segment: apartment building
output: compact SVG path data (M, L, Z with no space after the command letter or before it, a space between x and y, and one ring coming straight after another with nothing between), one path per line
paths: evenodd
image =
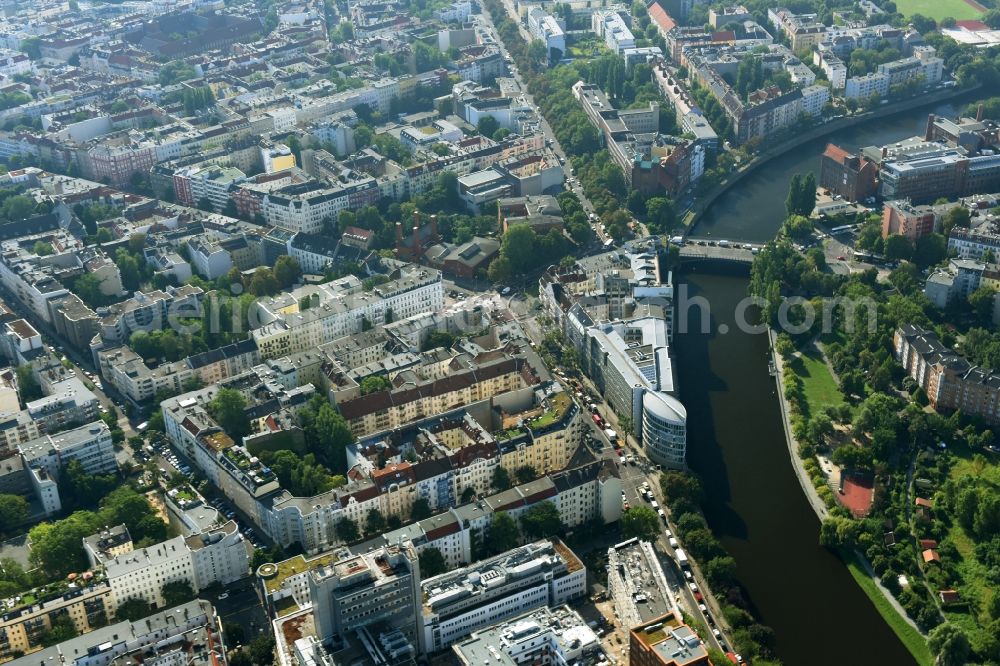
M196 164L180 168L173 174L173 184L177 202L183 205L193 207L197 206L204 200L210 202L215 213L223 211L230 200L230 191L233 187L246 179L246 174L238 168L215 165Z
M143 599L159 608L165 604L161 589L168 583L182 581L188 583L196 593L213 584L226 585L246 576L249 571L249 548L235 522L230 521L220 527L186 537L179 536L149 547L128 551L104 560L102 564L105 576L112 589L116 603L135 598Z
M117 607L111 587L107 581L97 579L57 585L56 592L42 592L29 603L16 603L5 608L5 612L0 618L0 661L6 662L13 658L15 663L32 664L47 663L39 659L38 651L43 649L43 639L52 625L52 620L64 615L69 617L75 630L81 634L86 634L106 624L115 614Z
M227 649L224 643L221 625L211 604L203 600L194 600L168 610L156 613L138 621L125 621L100 627L76 637L17 658L11 662L11 666L36 666L40 664L62 664L66 666L106 666L113 663L144 664L148 666L225 666Z
M598 37L604 40L608 48L616 54L621 55L625 49L635 48L635 37L622 17L617 11L595 11L591 16L591 29Z
M895 331L893 339L895 357L926 393L930 404L934 409L947 412L960 411L966 415L978 417L991 424L1000 423L1000 377L991 370L972 365L969 361L942 344L934 332L908 323Z
M553 538L521 546L501 554L423 581L421 585L423 601L421 605L421 653L440 652L474 632L540 607L557 607L586 594L586 568L576 555L558 539Z
M307 285L277 296L258 300L255 305L257 320L264 325L252 331L263 359L275 358L315 347L335 339L360 332L368 325L385 321L387 312L391 313L392 319L403 319L421 313L439 311L443 306L442 274L435 269L409 264L400 264L388 274L389 280L366 291L358 277L350 276L321 285ZM302 309L300 305L306 299L311 303L307 309Z
M934 205L913 205L908 199L884 202L882 217L882 237L886 238L891 235L902 235L914 242L921 237L935 232L940 226L942 218L956 204Z
M264 195L261 209L267 223L297 232L318 233L322 232L324 219L336 220L341 211L360 209L367 205L376 205L380 197L378 184L374 178L362 173L355 173L345 170L343 177L348 180L331 186L316 181L290 185L269 191Z
M988 252L995 258L1000 258L1000 236L986 231L958 228L951 230L948 240L948 252L954 251L958 259L970 259L978 261Z
M208 280L214 280L226 275L233 266L231 255L217 243L202 237L197 237L187 242L188 253L192 267L198 274Z
M118 556L133 551L133 542L125 524L120 524L106 528L95 534L83 538L83 546L88 558L91 567L96 568L103 566L104 562Z
M94 393L87 389L81 380L74 375L48 385L48 396L26 403L26 410L32 419L37 422L39 430L51 433L74 426L95 421L98 417L98 400Z
M535 370L525 357L490 358L470 364L463 364L456 360L449 376L382 391L342 402L339 406L341 413L357 436L365 436L376 432L397 428L436 413L440 413L456 406L480 401L502 393L534 385L539 381Z
M109 428L102 421L96 420L90 424L77 428L60 432L54 435L44 435L36 439L19 444L18 447L26 462L31 467L44 469L51 478L59 478L61 469L73 461L78 461L86 474L107 474L118 470Z
M451 646L455 657L460 666L477 666L487 661L502 666L514 666L546 660L561 664L586 663L600 663L609 659L604 653L599 638L578 614L567 606L542 607L474 633L468 638Z
M535 6L529 10L527 17L528 29L535 38L544 42L548 50L556 49L561 53L566 53L565 32L565 25L543 9Z

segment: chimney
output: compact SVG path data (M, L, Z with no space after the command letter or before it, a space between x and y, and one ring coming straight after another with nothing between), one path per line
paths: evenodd
M402 225L399 221L395 225L395 230L396 242L397 248L401 247L403 239Z
M983 103L979 103L977 107L976 118L975 116L976 121L981 122L983 118L984 112L984 107Z
M883 146L881 152L881 156L884 160L887 156L888 152L888 148L887 146Z
M419 258L421 251L420 242L418 236L419 226L415 223L412 229L412 249L414 258Z
M433 214L430 218L431 232L431 237L437 238L438 231L437 228L437 215Z
M927 141L933 140L935 115L932 112L928 117L924 139Z

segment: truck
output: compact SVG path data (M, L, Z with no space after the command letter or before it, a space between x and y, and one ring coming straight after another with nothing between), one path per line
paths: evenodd
M683 568L686 568L689 564L688 558L682 548L676 548L675 551L675 556L679 565Z
M610 428L605 428L604 433L613 444L617 439L617 434L614 429Z

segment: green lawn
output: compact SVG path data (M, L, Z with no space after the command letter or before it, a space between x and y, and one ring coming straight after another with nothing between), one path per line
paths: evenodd
M791 364L795 374L802 379L805 398L810 410L810 414L817 412L827 406L838 406L845 402L837 384L819 352L812 351L796 357Z
M976 9L962 0L896 0L897 11L907 16L915 14L921 14L937 21L950 17L957 20L970 19L976 19L982 17L982 12Z
M846 563L851 574L855 580L872 602L876 609L910 652L920 666L931 666L934 661L924 637L907 622L904 618L900 616L878 588L875 582L866 572L856 558L854 552L842 549L840 554Z

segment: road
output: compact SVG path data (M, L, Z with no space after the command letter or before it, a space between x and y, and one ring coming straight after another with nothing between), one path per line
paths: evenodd
M718 604L710 592L695 562L689 558L691 575L698 592L702 594L703 600L699 602L689 584L689 580L677 562L667 531L663 529L653 543L669 586L672 598L691 617L702 624L705 631L701 632L709 646L724 652L728 651L725 636L728 632ZM590 447L600 457L610 461L618 467L623 489L623 501L631 508L647 502L640 494L640 487L648 483L659 506L664 506L658 480L660 473L656 466L643 455L640 445L630 436L625 447L620 454L603 430L592 419L588 418L590 440L598 445ZM587 377L580 377L581 391L570 379L556 375L569 392L583 394L576 399L584 403L581 408L589 414L588 404L595 404L599 416L620 433L616 417ZM712 629L719 628L722 639L715 637ZM677 532L672 522L667 527L673 535ZM700 603L705 603L706 609L702 612Z
M588 217L595 212L593 205L586 196L580 183L576 178L568 156L559 143L546 118L537 108L518 69L501 38L488 11L484 11L480 16L482 23L487 26L492 33L504 59L508 64L511 76L518 84L525 98L535 110L539 120L539 125L547 143L562 165L564 174L564 183L579 199ZM526 42L531 42L531 36L521 21L518 20L517 13L509 0L505 0L504 5L508 14L516 23L522 36ZM607 238L599 227L600 221L592 218L591 225L598 239L603 243Z

